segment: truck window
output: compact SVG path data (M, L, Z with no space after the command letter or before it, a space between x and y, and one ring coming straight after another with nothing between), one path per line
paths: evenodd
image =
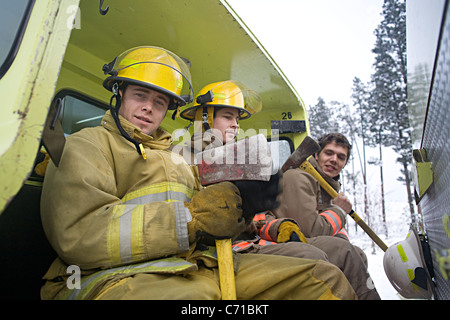
M62 102L62 108L60 113L62 126L65 135L69 135L86 127L91 127L100 125L101 120L105 113L107 106L97 101L78 93L64 90L58 93L55 98L61 98Z
M290 144L290 141L285 138L283 138L279 140L273 140L268 142L270 150L273 163L272 171L275 172L279 170L283 165L289 157L293 151L291 146L292 142Z
M13 62L18 51L34 3L34 0L16 0L14 1L3 1L0 13L0 79L5 74Z

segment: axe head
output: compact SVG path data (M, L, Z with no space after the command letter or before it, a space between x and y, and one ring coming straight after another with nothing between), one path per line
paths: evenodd
M269 181L272 173L272 160L269 147L266 139L262 133L248 138L240 140L234 143L215 148L208 149L196 155L196 159L201 182L204 186L224 181L254 180L265 181Z
M306 136L296 150L291 154L282 167L282 173L291 168L297 168L312 155L320 150L319 144L313 139L309 136Z

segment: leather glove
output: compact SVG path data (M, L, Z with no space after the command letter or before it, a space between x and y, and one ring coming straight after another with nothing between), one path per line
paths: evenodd
M255 214L265 211L274 209L279 206L279 202L276 201L277 196L281 191L281 187L280 183L281 173L277 172L276 174L272 175L269 181L258 181L254 180L240 181L232 181L238 187L242 202L243 215L246 222L248 224L252 221Z
M236 238L245 228L245 221L242 216L241 201L238 188L232 182L222 182L205 187L193 196L190 202L184 204L189 210L192 217L192 221L188 223L189 242L192 243L200 239L200 242L209 245L214 245L214 239Z
M308 242L306 238L295 223L287 221L286 221L282 223L281 223L278 229L278 235L277 242L280 243L291 241L301 242L308 243Z

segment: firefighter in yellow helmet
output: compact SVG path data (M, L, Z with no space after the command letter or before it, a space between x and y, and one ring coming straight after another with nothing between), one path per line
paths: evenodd
M139 47L126 52L104 68L110 76L103 85L112 92L111 109L106 112L100 126L82 129L68 137L58 168L51 161L47 168L41 199L41 214L43 227L49 241L58 255L44 276L46 282L41 291L41 298L47 299L221 299L215 249L201 241L205 238L211 239L235 238L245 227L243 197L238 186L231 182L222 182L203 188L200 184L197 172L170 149L172 141L172 135L159 127L168 109L174 109L190 100L183 96L183 89L191 91L189 71L180 58L164 49L153 47ZM355 298L354 292L339 269L327 263L313 260L294 260L288 257L247 255L235 258L237 299L300 299ZM253 203L254 211L268 209L268 202L272 207L278 193L278 184L252 193L252 199L261 200ZM134 150L138 143L138 151L145 150L147 161Z
M104 65L103 70L105 74L111 75L103 81L103 85L106 89L113 92L110 103L110 110L116 124L122 135L136 146L137 151L145 158L145 152L141 143L131 137L122 127L119 120L120 109L122 101L121 93L125 91L128 85L136 85L155 90L169 97L169 103L168 110L173 110L192 102L194 94L192 84L189 68L181 58L169 51L161 48L146 46L129 49L115 58L111 63ZM115 99L116 105L112 106Z
M239 120L247 119L262 109L262 100L258 93L239 82L234 80L229 80L211 83L207 85L200 90L193 106L184 110L181 114L182 118L195 122L194 132L204 132L210 129L214 128L214 112L221 108L231 108L236 110L239 116ZM201 124L201 131L199 127Z
M180 116L185 119L191 121L194 125L194 132L191 141L187 141L188 151L184 150L183 152L191 153L189 157L185 155L185 160L192 164L193 158L193 154L200 152L206 147L217 147L230 142L234 141L239 129L239 121L247 119L262 109L262 100L258 93L239 82L234 80L229 80L211 83L203 87L197 95L193 106L187 108L181 112Z

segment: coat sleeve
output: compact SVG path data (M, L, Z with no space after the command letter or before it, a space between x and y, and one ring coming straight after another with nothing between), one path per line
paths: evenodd
M284 222L291 222L297 224L295 220L288 218L278 218L270 211L269 211L255 215L254 220L253 218L252 224L254 224L256 233L262 239L273 242L277 242L279 231L280 225Z
M43 226L49 241L62 260L69 264L77 265L82 269L108 268L157 258L178 253L182 247L186 248L186 242L181 244L177 234L184 234L185 238L183 241L187 241L187 225L186 218L183 206L177 206L178 202L166 202L162 201L136 205L125 205L117 195L117 191L113 161L98 145L86 138L70 136L65 146L60 166L56 168L52 163L48 166L44 181L41 202L41 214ZM181 219L176 219L177 211L181 215Z
M324 235L334 236L338 233L340 229L344 227L346 214L338 207L332 205L322 212L318 211L318 201L320 189L319 183L309 174L299 169L292 169L285 172L282 181L283 189L280 199L280 207L275 210L276 217L285 217L293 219L297 222L301 230L306 237L312 237Z

